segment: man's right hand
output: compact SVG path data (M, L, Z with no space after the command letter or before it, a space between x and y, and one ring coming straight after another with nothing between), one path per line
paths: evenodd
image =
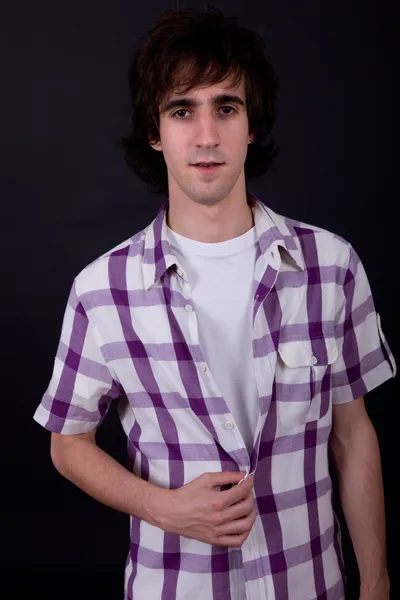
M152 514L159 527L165 531L201 541L213 545L232 547L240 547L248 536L256 518L252 493L254 485L254 476L250 475L241 484L236 486L244 477L244 472L226 472L205 473L189 483L175 490L164 490L153 503ZM215 490L216 486L225 486L229 484L234 484L232 488L223 491Z

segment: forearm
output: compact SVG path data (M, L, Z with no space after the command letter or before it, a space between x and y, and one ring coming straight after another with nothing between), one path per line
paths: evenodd
M360 573L361 586L367 587L373 587L377 581L387 577L384 499L382 476L379 447L375 429L367 418L365 422L356 430L349 439L344 440L332 435L331 444L332 452L337 471L340 500L353 545Z
M62 444L63 447L52 454L53 463L59 472L66 478L82 490L97 500L110 507L127 514L133 515L154 525L159 525L154 516L153 506L162 506L161 496L166 490L143 480L130 472L109 455L96 445L96 442L73 435L74 439L65 440Z

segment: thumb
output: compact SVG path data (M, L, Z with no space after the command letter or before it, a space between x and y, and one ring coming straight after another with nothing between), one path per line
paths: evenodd
M224 471L222 472L215 472L209 473L211 480L211 487L217 486L221 486L229 484L236 484L244 478L246 474L245 472L229 471Z

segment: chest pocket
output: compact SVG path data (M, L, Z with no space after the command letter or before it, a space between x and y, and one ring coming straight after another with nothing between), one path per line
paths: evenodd
M277 413L280 421L285 427L295 427L322 418L329 411L331 396L331 366L338 357L338 347L334 337L320 337L301 340L279 342L275 382L276 388Z

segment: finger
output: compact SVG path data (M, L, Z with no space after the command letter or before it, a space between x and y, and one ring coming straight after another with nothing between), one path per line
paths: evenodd
M210 482L210 486L212 487L231 484L236 484L244 478L246 474L245 472L227 471L221 472L211 472L207 474Z
M252 496L248 497L234 504L222 511L219 515L220 519L219 524L224 524L224 523L245 517L253 512L254 512L254 501Z
M217 492L223 500L222 508L226 508L242 500L248 496L254 486L254 479L253 475L251 475L239 485L237 485L228 490L224 490Z
M215 545L223 547L241 547L248 536L248 534L244 535L236 535L220 536L216 537L213 543Z
M217 536L228 535L239 535L249 533L254 523L254 516L251 512L251 514L245 517L228 522L223 525L216 526L214 530Z

